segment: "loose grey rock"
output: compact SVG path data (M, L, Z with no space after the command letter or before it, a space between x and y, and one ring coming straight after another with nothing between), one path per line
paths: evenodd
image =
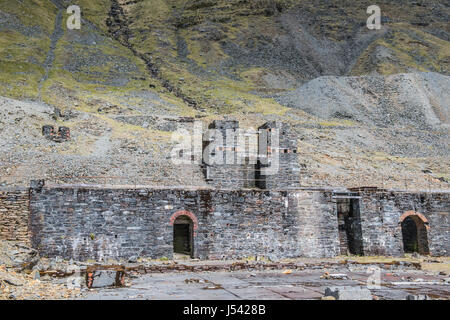
M342 286L344 287L327 287L325 291L325 296L333 296L337 300L373 300L371 293L367 288L359 287L348 287Z
M430 300L428 296L429 295L424 294L421 294L417 295L408 295L406 296L406 300Z
M38 270L34 270L31 274L31 275L34 281L35 280L40 280L40 274Z

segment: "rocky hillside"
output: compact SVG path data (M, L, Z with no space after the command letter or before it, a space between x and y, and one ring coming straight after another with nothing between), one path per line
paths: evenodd
M401 188L448 188L448 156L450 33L450 9L443 1L427 0L378 1L383 16L381 30L368 30L366 9L373 1L231 0L94 0L32 0L12 1L0 0L0 96L0 137L4 142L0 148L0 185L27 184L30 178L43 177L64 182L67 176L89 176L88 182L204 185L199 168L180 168L170 164L170 132L176 128L179 117L197 117L205 122L226 116L241 120L243 126L256 126L272 118L290 122L298 134L303 185L374 185ZM47 141L40 132L44 124L71 127L72 141L62 143ZM83 12L81 30L68 30L66 7L78 4Z
M423 73L398 74L389 76L363 76L347 77L325 76L319 77L288 93L279 95L276 99L279 103L294 108L298 108L318 117L326 119L333 118L350 120L385 128L397 126L414 128L418 130L429 129L436 127L448 128L450 124L450 108L449 104L450 98L450 77L435 73Z
M0 240L0 300L23 300L74 299L80 295L80 289L77 288L69 289L65 286L68 280L62 280L51 278L43 269L47 266L55 268L60 266L63 262L57 263L45 258L40 258L37 251L22 244L11 241ZM68 263L65 264L63 270L68 270ZM42 270L44 275L40 277L40 270Z

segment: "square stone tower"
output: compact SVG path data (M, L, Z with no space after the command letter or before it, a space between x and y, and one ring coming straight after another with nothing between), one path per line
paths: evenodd
M250 156L245 157L245 144L248 144L248 139L243 139L244 133L240 130L238 121L232 120L216 120L209 125L208 132L204 135L203 144L203 168L206 180L210 184L218 188L230 189L251 188L255 186L255 177L256 155L254 157L254 161L252 161Z
M280 189L295 188L299 183L299 169L296 137L291 133L289 124L274 121L266 123L255 131L239 129L239 121L231 120L216 120L210 124L208 129L203 138L203 169L205 177L208 183L216 188L231 189L252 188L256 187L262 189Z
M259 136L259 155L256 170L256 186L261 189L285 189L294 188L299 185L299 168L297 148L297 141L295 135L291 132L289 124L276 121L270 121L258 128Z

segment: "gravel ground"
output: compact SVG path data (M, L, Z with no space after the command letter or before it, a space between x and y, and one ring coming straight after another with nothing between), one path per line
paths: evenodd
M426 294L429 299L450 299L450 270L449 259L445 257L434 257L405 254L405 257L367 257L343 256L332 258L301 258L276 261L247 259L235 260L208 260L202 261L182 255L176 255L174 260L155 260L139 258L126 261L88 262L39 257L36 251L20 243L0 240L0 300L46 299L85 299L92 300L115 299L136 300L169 299L291 299L298 300L323 298L327 286L367 287L369 278L376 281L377 286L369 288L374 299L390 299L403 300L409 295ZM123 286L114 288L113 284L117 281L115 270L123 270L125 274ZM87 288L86 273L95 271L91 290Z
M323 297L327 287L341 286L352 287L366 287L368 278L374 273L366 266L317 267L310 266L300 270L291 270L285 269L266 271L199 272L184 272L140 275L135 275L128 281L126 288L101 288L84 291L82 295L83 299L92 300L101 300L106 299L117 300L152 300L156 299L169 300L197 299L216 300L262 300L266 299L281 300L317 300ZM419 271L408 268L393 270L389 268L382 268L380 272L380 288L370 288L373 299L380 300L405 300L408 295L426 294L431 299L441 299L448 300L450 296L450 286L448 277L434 273Z

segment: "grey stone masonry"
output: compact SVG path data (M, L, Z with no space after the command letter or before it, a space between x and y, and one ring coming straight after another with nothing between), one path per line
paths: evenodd
M291 132L289 124L275 121L268 122L255 131L239 129L239 121L217 120L210 124L210 131L204 135L203 154L204 154L203 167L206 179L210 185L220 189L236 189L256 187L269 190L295 188L299 186L299 169L296 136Z
M75 186L32 189L30 227L32 244L45 256L58 256L83 260L127 259L133 256L157 258L173 256L173 218L181 214L189 216L194 221L194 256L203 259L241 258L251 256L263 256L275 259L303 256L316 257L333 256L339 253L337 221L331 197L325 193L298 191L293 192L281 191L191 189L115 189Z
M210 185L220 189L232 189L251 188L255 187L255 176L257 152L257 133L249 134L243 130L240 130L238 121L228 120L216 120L209 125L209 132L204 135L204 141L203 150L210 150L203 153L207 159L204 158L203 167L206 179Z
M297 149L297 141L295 135L291 132L289 124L275 121L271 121L266 123L258 129L259 135L259 153L258 164L256 174L257 186L262 189L280 189L297 188L299 185L299 167Z
M450 210L449 193L436 193L424 192L420 193L397 192L382 190L370 190L360 189L359 192L362 197L360 204L364 254L367 255L387 255L398 256L403 255L402 231L400 221L402 216L406 214L420 215L426 219L427 235L430 254L436 256L448 256L450 247L450 228L448 215Z
M25 244L29 244L30 239L28 231L29 205L29 189L0 189L0 240L9 240L18 241Z
M448 215L450 210L449 193L437 192L413 193L364 188L354 189L347 193L337 193L332 190L321 189L311 190L219 190L211 188L190 188L110 187L98 185L46 185L41 181L32 183L28 198L24 192L0 196L0 208L4 217L15 216L18 230L2 229L7 236L20 234L21 238L30 236L32 246L38 250L42 256L71 258L79 260L93 259L98 261L127 259L131 257L166 258L173 257L174 221L181 216L190 221L194 257L202 259L231 259L255 256L267 257L273 260L300 257L332 257L347 252L365 255L385 255L398 256L404 254L404 241L402 233L402 220L413 218L424 239L429 254L435 256L448 256L450 240ZM345 237L339 227L339 223L344 224Z

